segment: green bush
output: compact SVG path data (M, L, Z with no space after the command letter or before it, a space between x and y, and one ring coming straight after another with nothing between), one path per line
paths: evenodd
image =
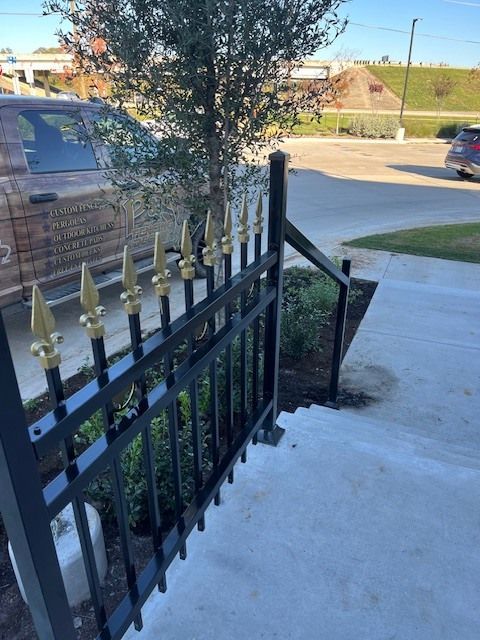
M438 131L436 135L437 138L454 138L461 132L464 127L468 127L470 125L465 122L453 122L439 127Z
M124 485L130 525L135 527L148 520L147 486L143 458L143 446L141 435L133 439L120 456L120 463L124 481ZM175 507L170 443L167 411L152 420L150 431L153 445L159 505L161 514L170 520ZM187 390L180 392L178 398L179 418L182 425L179 431L179 445L182 474L182 491L184 503L188 504L191 500L194 492L193 475L193 451L190 400ZM115 515L111 473L107 470L93 480L86 491L88 499L100 511L103 521L114 521ZM98 412L83 424L76 439L79 444L90 445L103 435L102 412ZM203 471L208 474L211 467L209 452L210 433L207 424L202 424L202 445ZM202 378L199 384L199 408L201 415L206 408L209 401L209 387L207 378Z
M368 138L394 138L399 127L399 122L397 118L390 116L367 114L359 114L352 118L349 132L353 135Z
M327 322L330 315L335 308L338 297L338 287L334 281L318 271L310 268L293 267L284 272L284 294L282 306L282 319L280 344L282 355L298 359L310 352L320 350L319 330Z

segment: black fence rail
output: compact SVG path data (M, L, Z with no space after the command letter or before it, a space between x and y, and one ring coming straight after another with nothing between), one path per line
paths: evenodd
M94 378L68 399L59 371L60 356L55 345L62 339L55 331L55 320L38 289L34 290L32 328L37 338L31 349L45 371L52 411L28 428L0 313L0 395L3 413L0 423L0 507L39 637L43 640L74 640L76 634L52 535L51 522L71 503L82 553L99 640L120 640L132 622L139 631L142 627L142 607L153 589L167 590L166 571L176 555L186 559L188 537L193 528L205 529L205 511L212 501L219 506L223 482L234 482L234 466L239 458L245 463L249 442L277 443L283 431L276 426L284 245L286 241L340 284L330 402L335 405L349 285L349 262L345 261L341 272L286 220L288 156L279 152L271 154L267 250L262 252L263 217L260 197L253 226L254 238L254 261L248 262L249 225L246 201L239 218L240 272L232 276L233 235L231 214L228 207L221 243L224 279L217 287L214 275L217 257L212 220L208 218L205 238L206 296L195 302L193 282L194 268L190 235L186 223L183 228L181 274L184 282L185 312L172 322L170 311L168 271L161 238L156 236L153 283L159 302L159 330L145 339L141 329L141 293L130 254L125 248L122 301L130 324L131 350L113 365L107 358L104 342L104 310L87 266L82 271L81 302L84 312L79 320L91 342ZM125 595L111 610L106 606L89 527L86 505L93 486L100 482L108 487L112 518L123 562ZM145 517L151 539L151 560L139 568L132 546L132 502L125 476L125 456L134 449L140 451ZM43 484L38 462L53 452L60 452L63 469ZM159 491L158 455L167 451L168 483ZM160 444L155 437L159 417L163 417L167 435ZM85 428L95 418L100 431L86 442Z

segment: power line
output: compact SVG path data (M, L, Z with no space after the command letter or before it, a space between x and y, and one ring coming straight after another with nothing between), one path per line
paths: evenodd
M467 2L459 0L444 0L444 1L449 3L462 5L467 6L476 7L480 8L480 4L479 3Z
M24 12L0 12L0 15L7 16L31 16L42 17L47 14L34 13Z
M432 34L428 34L418 33L416 37L422 37L426 38L444 40L448 41L464 43L473 44L480 44L480 41L469 40L459 39L436 35ZM374 25L370 25L359 23L354 22L350 22L347 24L354 26L370 29L386 31L400 33L404 34L408 34L411 32L404 30Z

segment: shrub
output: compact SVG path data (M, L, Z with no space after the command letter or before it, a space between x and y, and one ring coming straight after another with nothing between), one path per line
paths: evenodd
M469 126L469 123L457 123L453 122L446 125L441 126L438 131L436 137L439 138L454 138L461 132L463 128Z
M349 132L353 135L368 138L394 138L399 127L399 121L395 118L391 116L364 114L359 114L354 117L351 122Z
M124 479L124 485L130 525L135 527L148 520L147 486L143 458L143 448L142 437L138 434L120 454L121 469ZM162 515L169 517L173 514L175 506L170 444L167 411L152 420L150 431L153 445L159 505ZM187 391L181 391L178 397L179 417L183 425L179 430L179 444L182 475L182 492L185 505L191 501L194 489L193 478L193 453L190 399ZM114 521L115 515L111 475L108 470L97 476L91 483L86 492L89 499L100 512L103 520L109 522ZM89 446L103 435L102 412L98 412L83 424L76 439L78 443ZM202 424L202 447L203 469L206 475L211 467L209 456L209 441L208 424ZM202 378L199 384L199 408L201 413L205 408L209 397L209 386L206 378Z
M297 359L312 351L320 350L319 335L320 329L327 321L335 307L338 296L338 287L334 281L315 269L295 267L285 272L284 289L284 294L282 306L281 347L282 354Z

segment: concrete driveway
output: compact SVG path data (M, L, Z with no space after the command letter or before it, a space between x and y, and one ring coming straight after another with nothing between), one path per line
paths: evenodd
M282 146L291 156L296 173L290 177L288 200L288 217L321 249L329 255L341 255L346 251L338 245L345 240L367 234L430 224L479 220L480 182L462 182L453 172L442 167L447 145L439 143L401 144L390 142L336 141L314 138L291 139ZM23 398L33 398L45 389L43 374L30 355L30 345L33 340L29 329L30 312L23 311L5 319ZM64 378L74 374L90 352L89 341L77 323L82 310L77 299L54 308L58 329L66 339L60 347L62 358L61 370ZM128 322L119 299L122 285L116 284L101 290L101 302L109 311L105 321L107 329L107 352L112 353L128 343ZM149 281L151 275L143 274L140 280L144 289L142 327L147 331L159 326L158 304ZM172 279L172 305L177 314L183 312L182 285L177 271ZM286 247L287 264L294 262L298 257ZM199 300L203 296L205 284L200 280L197 284Z

